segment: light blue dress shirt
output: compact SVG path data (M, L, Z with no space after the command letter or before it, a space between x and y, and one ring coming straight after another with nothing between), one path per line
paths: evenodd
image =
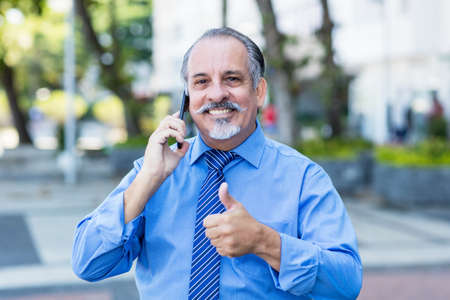
M362 278L362 269L353 228L342 201L324 170L309 159L290 148L265 137L258 123L257 128L243 143L233 150L241 157L224 167L224 175L231 195L239 201L256 220L269 226L280 233L281 243L281 269L278 273L262 259L252 254L234 258L222 257L220 284L220 299L355 299L360 291ZM136 160L132 169L99 207L77 225L73 250L72 263L74 272L80 277L89 281L96 281L129 271L136 257L136 282L141 299L187 299L189 284L196 206L201 185L208 172L202 153L210 149L198 135L190 140L190 148L177 167L149 200L143 212L128 224L124 224L123 193L131 183L142 166L143 158Z

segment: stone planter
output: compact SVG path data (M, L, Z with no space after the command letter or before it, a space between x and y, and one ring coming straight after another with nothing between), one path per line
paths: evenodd
M118 176L122 176L124 175L133 168L133 162L137 159L143 156L145 152L145 148L114 148L111 152L109 158L113 173Z
M374 188L376 193L383 198L386 203L394 206L407 207L413 205L450 205L450 167L398 167L379 163L375 165L374 178Z
M371 152L363 152L358 158L351 160L332 160L328 159L324 160L316 160L318 164L322 166L332 179L334 185L340 194L355 194L361 189L370 184L372 173L373 160Z
M15 149L6 150L0 158L0 180L40 180L43 178L58 178L61 174L56 162L57 152L53 150L40 150L28 145L23 145Z

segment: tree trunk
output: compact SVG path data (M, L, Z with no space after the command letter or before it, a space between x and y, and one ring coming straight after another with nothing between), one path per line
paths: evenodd
M323 61L327 68L335 68L336 66L334 59L334 53L332 36L334 24L329 13L328 0L320 0L321 5L322 9L322 25L318 32L319 38L324 46L325 54Z
M346 78L341 78L346 76L335 62L334 60L333 33L334 24L331 18L329 11L328 0L319 0L322 8L322 25L317 34L319 39L323 45L325 54L322 60L323 66L322 76L326 82L328 81L330 85L329 98L327 102L327 116L328 122L331 128L331 137L339 137L342 133L342 128L341 115L343 111L343 107L346 99L342 98L347 96L341 90L347 88L340 85L349 83Z
M342 112L341 103L340 99L339 99L337 94L335 92L337 87L333 87L333 93L331 101L327 110L328 121L331 128L331 137L338 137L342 135L341 113Z
M89 14L87 10L85 0L76 1L76 11L81 20L85 38L90 47L93 49L100 67L102 76L107 79L104 82L106 87L119 97L124 105L126 126L128 134L132 136L141 133L137 116L132 111L130 103L135 100L131 90L131 86L129 82L121 77L122 71L119 66L120 54L120 47L116 39L115 20L115 7L113 2L110 7L111 20L112 18L111 32L113 40L113 55L114 59L111 65L103 64L101 58L107 52L100 44L92 24L91 16Z
M272 87L272 91L275 105L278 114L277 123L279 133L279 137L282 142L292 145L295 140L294 130L293 95L291 92L291 85L293 78L292 68L288 67L290 63L283 52L284 35L277 29L276 19L271 0L256 0L259 9L262 17L263 33L266 43L266 54L269 64L273 68L273 72L269 73L269 82Z
M273 88L272 91L274 99L276 99L275 104L276 109L278 114L277 121L277 125L279 132L279 137L281 141L289 145L293 145L297 137L294 131L294 115L291 95L289 93L289 80L284 72L279 70L275 70L270 80Z
M12 113L14 125L18 132L20 144L31 144L32 142L29 134L26 127L26 119L24 115L20 109L18 105L18 96L17 92L15 88L14 79L14 69L10 67L2 60L0 60L0 80L6 91L8 101L11 113Z

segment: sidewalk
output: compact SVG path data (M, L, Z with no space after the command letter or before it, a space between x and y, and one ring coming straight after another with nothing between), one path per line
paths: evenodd
M365 270L385 268L426 267L450 265L450 221L446 220L450 215L450 211L442 210L437 218L435 210L414 210L408 211L383 208L373 203L361 201L354 199L345 199L347 208L354 226L358 238L360 253Z
M112 177L106 158L93 158L83 161L79 183L75 186L65 185L59 176L42 177L37 173L32 176L20 176L21 170L12 171L11 181L4 178L0 179L0 264L0 300L3 295L9 295L7 299L13 300L14 291L47 287L68 287L79 286L88 289L94 285L82 281L72 273L70 261L73 233L77 222L96 207L119 182L119 178ZM450 212L442 211L404 211L382 208L369 199L343 198L356 231L365 272L390 269L402 269L444 266L450 266ZM132 272L95 285L102 287L125 284L128 289L134 289ZM90 296L66 298L62 297L24 298L19 299L124 299L92 291ZM126 296L128 300L133 300L132 296ZM47 170L54 167L46 166Z
M70 263L74 229L77 223L97 206L118 183L120 178L113 177L107 159L103 157L86 159L82 160L78 183L72 186L65 184L53 154L41 153L36 156L35 152L26 150L9 158L9 162L0 161L0 299L16 300L59 299L91 299L95 300L138 299L132 272L94 284L82 281L73 274ZM41 295L35 299L34 294ZM31 295L25 298L24 293Z

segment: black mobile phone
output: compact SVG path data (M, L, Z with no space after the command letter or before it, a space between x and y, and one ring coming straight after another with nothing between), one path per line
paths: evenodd
M179 113L179 117L182 121L183 120L185 111L189 110L188 109L189 103L189 97L186 92L187 91L183 91L182 99L180 108ZM182 148L182 144L178 142L177 143L178 150Z

